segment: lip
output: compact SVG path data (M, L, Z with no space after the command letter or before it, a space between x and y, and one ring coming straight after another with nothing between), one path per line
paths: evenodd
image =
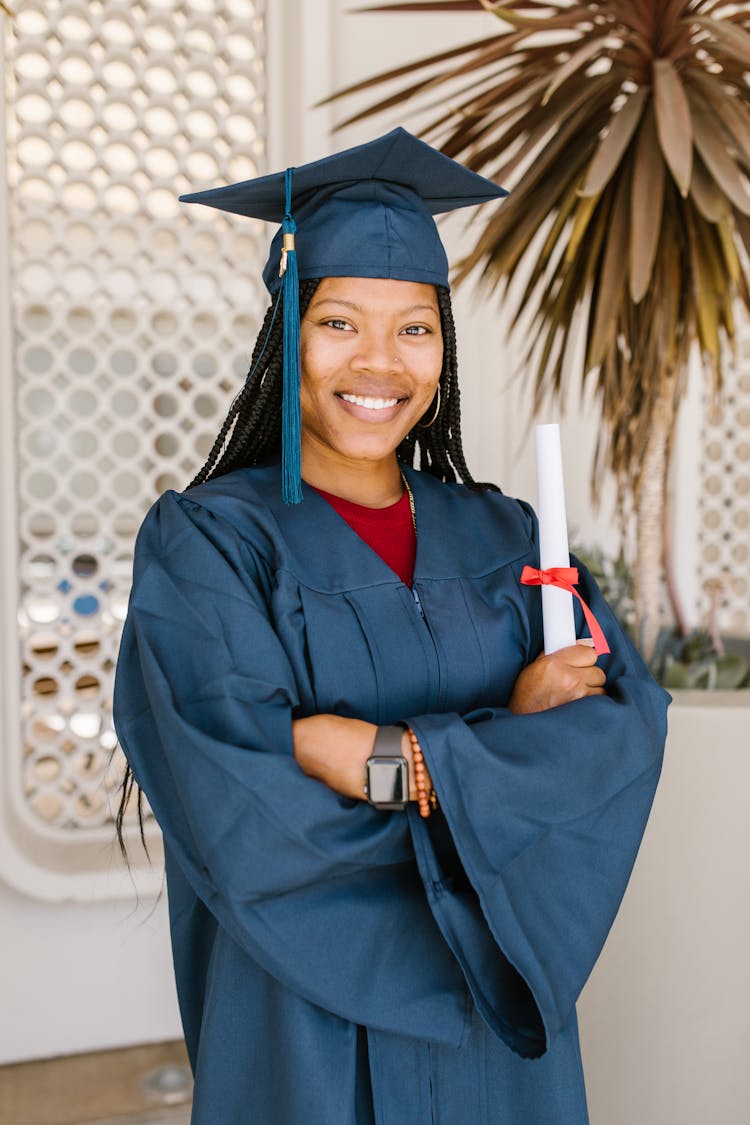
M337 392L334 397L342 409L346 411L350 416L370 424L376 424L388 422L395 418L408 401L408 398L386 393L381 389L376 393L370 394L361 390L357 392L358 397L368 397L385 399L398 397L398 401L394 405L377 409L368 408L347 401L341 398L341 394L351 392Z

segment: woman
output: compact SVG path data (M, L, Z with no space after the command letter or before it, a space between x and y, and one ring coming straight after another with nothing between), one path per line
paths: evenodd
M165 493L148 515L138 538L131 603L119 659L115 700L118 733L133 772L163 829L176 978L187 1045L196 1079L193 1120L198 1125L419 1125L423 1123L577 1125L587 1121L574 1003L603 944L626 886L659 776L667 702L586 575L580 587L608 636L612 652L601 659L586 643L543 656L539 592L520 582L524 565L538 566L535 518L528 507L472 480L462 456L455 348L444 253L430 213L498 196L502 191L398 129L378 141L283 175L187 198L263 218L284 219L264 273L273 297L248 376L205 467L184 494Z

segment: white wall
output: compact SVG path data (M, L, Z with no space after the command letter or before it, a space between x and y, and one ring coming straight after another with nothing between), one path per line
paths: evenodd
M0 1063L177 1038L181 1035L169 948L166 895L159 900L79 904L34 901L0 882L0 994L3 1003L0 1024Z
M592 1125L746 1125L750 1120L750 1003L750 778L748 735L750 728L750 692L732 693L686 693L670 711L670 734L662 778L630 886L610 936L579 1003L579 1021Z

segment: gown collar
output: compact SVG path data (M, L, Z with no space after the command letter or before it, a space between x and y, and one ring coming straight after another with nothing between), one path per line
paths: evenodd
M430 475L405 465L401 466L414 496L417 527L417 544L414 581L480 576L530 554L532 547L530 539L531 522L523 506L497 492L470 492L465 486L440 482ZM338 592L377 585L401 585L400 579L313 487L303 485L304 499L299 505L285 505L281 498L279 461L216 479L230 485L229 477L240 477L246 489L249 484L270 513L281 534L284 546L278 564L292 571L305 584L322 592Z

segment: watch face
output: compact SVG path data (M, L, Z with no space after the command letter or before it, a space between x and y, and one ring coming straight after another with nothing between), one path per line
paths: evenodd
M372 804L391 803L405 803L408 798L408 780L407 765L405 759L395 759L391 760L383 759L368 762L368 799Z

